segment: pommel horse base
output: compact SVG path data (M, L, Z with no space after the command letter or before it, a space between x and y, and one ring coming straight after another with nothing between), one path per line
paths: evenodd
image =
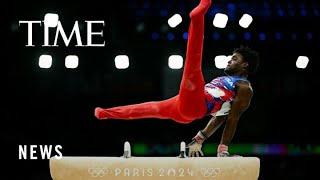
M188 180L202 179L219 180L257 180L259 176L260 164L259 158L255 157L194 157L190 158L185 156L185 149L182 148L179 157L131 157L130 145L126 142L124 155L121 157L64 157L61 159L50 158L50 172L53 180L123 180L127 179L134 180L146 180L144 179L161 180L181 179Z

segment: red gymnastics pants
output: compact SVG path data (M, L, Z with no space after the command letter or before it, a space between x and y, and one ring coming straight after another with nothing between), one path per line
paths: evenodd
M184 70L180 87L179 94L169 99L161 101L154 101L137 104L116 107L104 109L97 107L95 110L95 116L99 119L115 119L130 120L147 118L170 119L180 123L189 123L197 119L199 119L205 116L207 112L206 99L204 87L204 80L201 67L202 63L202 57L204 34L204 17L211 4L211 0L201 0L199 5L191 11L190 15L191 21L190 21L187 46L186 58Z

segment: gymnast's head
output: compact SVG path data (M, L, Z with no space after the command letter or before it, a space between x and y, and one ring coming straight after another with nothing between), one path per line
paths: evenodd
M241 47L234 50L231 58L228 62L228 64L224 71L227 75L232 75L247 76L255 73L257 70L259 63L259 53L253 50L248 47L245 47L241 46Z

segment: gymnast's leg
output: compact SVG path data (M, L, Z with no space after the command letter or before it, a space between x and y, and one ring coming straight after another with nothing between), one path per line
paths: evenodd
M110 108L104 109L99 107L95 109L95 116L99 119L117 119L130 120L147 118L170 119L180 123L188 123L204 115L206 111L206 108L204 94L204 81L201 69L201 63L203 42L204 20L204 16L211 4L211 0L201 0L200 4L190 13L191 19L189 30L189 35L185 67L182 80L180 87L179 95L164 101L156 101Z
M104 109L99 107L95 108L95 116L99 119L101 120L110 119L133 120L149 118L166 119L171 119L179 123L187 123L191 122L190 119L187 119L183 117L178 113L177 106L177 100L178 100L177 96L176 96L169 99L161 101L154 101L137 104L128 105L109 108Z
M204 84L205 84L201 66L202 66L202 57L204 34L204 17L211 4L211 0L201 0L200 4L190 13L191 22L189 28L189 35L188 39L185 65L182 80L180 86L178 107L181 115L188 119L194 119L202 118L206 113L207 109L205 101Z

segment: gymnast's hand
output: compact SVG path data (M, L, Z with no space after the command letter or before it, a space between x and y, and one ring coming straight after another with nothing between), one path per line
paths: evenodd
M219 144L217 151L217 157L242 157L242 156L234 154L232 155L229 154L228 150L228 146L227 146L223 144Z
M219 144L218 148L217 149L217 157L229 157L230 155L228 151L228 146L223 144ZM239 156L237 155L232 155L235 156Z
M201 149L202 147L202 143L205 141L206 137L202 131L199 131L197 134L187 146L188 149L189 147L189 151L188 156L191 157L196 157L194 156L199 157L201 154L201 156L205 156L204 155Z

